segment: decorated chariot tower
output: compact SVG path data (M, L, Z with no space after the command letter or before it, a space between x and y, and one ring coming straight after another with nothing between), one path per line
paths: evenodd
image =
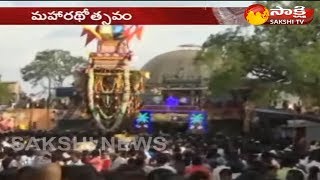
M87 78L87 88L86 92L89 109L94 119L99 127L105 130L112 131L117 129L122 123L124 119L136 116L139 111L141 104L140 95L144 90L144 81L146 76L145 72L132 70L130 68L130 64L133 54L129 47L129 43L132 38L136 37L140 40L142 31L142 26L125 26L121 25L113 26L104 26L85 26L82 35L87 35L87 40L86 45L96 38L97 42L97 51L89 54L89 64L86 70Z

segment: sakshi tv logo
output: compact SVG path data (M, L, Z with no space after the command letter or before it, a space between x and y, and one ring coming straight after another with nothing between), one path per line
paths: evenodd
M244 16L248 23L252 25L305 25L311 23L313 19L314 15L314 9L310 8L306 8L303 6L296 6L292 9L286 9L280 6L276 6L276 8L270 9L269 9L263 5L259 4L255 4L250 6L245 10Z

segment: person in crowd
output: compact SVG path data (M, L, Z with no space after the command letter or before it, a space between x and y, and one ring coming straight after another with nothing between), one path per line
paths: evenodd
M206 173L201 171L196 171L198 172L194 172L189 175L186 179L189 180L210 180L210 176Z
M185 166L185 162L183 160L183 156L180 152L176 152L173 156L172 167L178 171L176 172L180 175L183 175L184 174Z
M50 164L52 161L51 153L46 151L39 151L37 155L34 160L33 166L36 167L41 167L45 165Z
M311 141L310 144L310 151L311 151L319 149L319 142L317 141Z
M289 170L286 176L286 180L305 180L305 176L304 176L303 172L300 172L302 171L295 169L291 169L293 170Z
M147 150L143 149L136 149L132 146L128 145L129 149L120 151L115 147L108 147L108 151L97 146L95 150L76 150L61 151L56 148L45 151L35 149L31 150L27 150L15 151L8 140L9 145L5 147L0 144L0 160L1 164L0 175L0 180L22 180L26 179L45 180L98 180L102 179L109 180L121 180L125 179L136 180L183 180L282 180L316 180L320 179L319 173L320 165L320 151L316 142L311 142L312 146L308 147L302 151L289 141L280 141L269 142L244 136L230 137L220 134L215 135L183 134L173 132L167 137L166 147L165 151L159 151L153 148ZM31 136L39 138L43 136L31 134L33 135L23 135L27 139ZM55 136L55 134L46 134L46 137ZM7 135L0 134L5 138Z
M2 152L0 152L0 172L4 170L3 169L2 163L3 161L6 157L6 153Z
M134 164L138 169L142 169L146 174L149 174L153 169L153 167L152 167L147 164L146 163L146 156L142 154L139 154L134 160Z
M205 173L209 178L211 174L209 169L207 168L209 167L204 166L203 163L202 158L199 156L195 155L192 159L191 165L187 167L186 167L185 171L185 175L188 176L189 176L195 172L196 172L200 171L204 173Z
M155 169L149 173L148 178L148 180L163 180L161 179L170 180L176 180L177 177L175 172L172 169L168 168L157 168L159 169Z
M82 162L86 164L89 164L89 160L90 161L92 157L89 151L88 150L84 150L82 153Z
M223 165L221 166L219 166L214 169L212 175L213 178L211 179L216 180L228 180L232 179L232 173L231 168Z
M77 151L73 151L71 154L71 158L70 158L71 160L67 162L67 165L72 166L83 166L84 164L81 159L82 155L81 153Z
M171 171L173 173L177 173L176 169L173 168L170 164L170 158L169 160L168 154L162 153L158 153L156 157L156 165L155 170L158 169L165 169Z
M277 156L276 152L271 150L270 152L263 152L261 155L261 160L262 162L268 164L266 165L272 166L276 169L280 169L280 165L278 161L276 160L276 156Z
M111 158L110 157L107 151L102 151L101 154L101 158L103 162L103 165L102 170L104 171L109 170L112 164Z
M16 177L16 173L18 169L18 167L16 165L14 158L10 157L5 157L7 158L3 159L2 164L2 169L3 169L0 173L0 179L3 180L8 180L15 179Z
M282 155L282 159L280 165L281 163L281 167L277 172L277 178L280 180L286 180L286 178L288 174L289 171L294 169L296 166L298 162L298 157L292 152L286 152L286 153Z
M228 152L226 155L226 161L227 161L226 165L232 169L233 171L237 173L243 171L245 165L243 161L239 156L237 152L233 151L234 152Z
M112 154L111 158L112 160L112 164L110 168L110 170L114 170L118 168L122 165L127 163L127 161L125 157L125 152L120 151L122 152Z
M309 172L309 174L307 180L319 180L320 178L320 169L318 167L314 166L312 167L310 167Z
M296 154L300 156L303 156L307 154L308 150L310 147L307 140L306 139L306 129L304 128L297 128L296 132L296 136L294 140L293 148Z
M58 150L54 151L53 150L51 160L53 163L57 163L61 165L62 166L64 165L64 161L63 152L62 152Z
M90 160L89 161L89 162L99 173L103 168L103 164L104 162L100 156L100 154L98 150L94 150L91 154L92 155L92 159Z
M307 173L308 172L309 172L311 167L318 167L320 170L320 149L316 149L316 150L311 151L309 158L308 157L309 162L305 165Z
M30 149L26 151L24 155L21 156L20 164L24 167L25 166L33 166L34 164L35 159L36 155L35 156L35 151L34 149Z
M212 169L214 169L216 167L220 165L222 165L226 164L225 161L225 159L224 161L219 153L218 155L218 150L216 146L212 146L214 147L210 147L206 156L207 163L209 164Z

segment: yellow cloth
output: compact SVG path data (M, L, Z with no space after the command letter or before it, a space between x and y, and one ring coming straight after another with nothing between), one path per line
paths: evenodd
M134 136L128 136L124 134L117 134L114 136L120 140L126 141L130 141L134 140Z
M20 130L27 130L28 128L28 126L24 124L21 124L18 126Z
M99 27L99 32L98 32L103 39L113 39L113 33L112 26L110 25L103 25Z

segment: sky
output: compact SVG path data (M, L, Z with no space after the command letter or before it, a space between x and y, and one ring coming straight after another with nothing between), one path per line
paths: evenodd
M25 92L30 93L34 90L29 84L21 80L20 69L32 61L36 52L49 49L61 49L70 51L72 55L87 57L90 52L95 50L95 43L91 43L89 46L85 47L85 38L80 36L82 30L80 26L46 25L12 26L0 25L0 72L3 81L17 81L21 82L22 87ZM185 26L146 26L141 41L135 40L131 42L131 48L135 55L132 65L137 68L141 67L152 58L158 55L169 51L176 50L179 45L186 44L190 44L201 45L209 35L223 31L231 26ZM62 6L66 7L71 6L87 7L92 6L119 7L151 7L160 6L164 7L169 6L173 7L190 6L202 7L206 6L219 7L246 7L252 3L252 1L205 1L199 2L185 1L167 2L155 1L151 2L145 1L134 1L120 2L114 1L100 2L89 1L83 2L79 1L71 2L38 2L26 1L22 2L8 1L1 1L0 6L13 7L25 7L29 6L40 7L53 6L57 7Z

